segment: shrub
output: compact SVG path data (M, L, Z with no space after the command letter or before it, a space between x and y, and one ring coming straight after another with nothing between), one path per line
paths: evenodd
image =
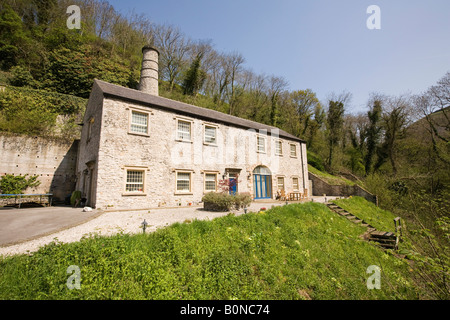
M236 209L238 209L246 207L252 202L252 198L250 194L248 193L240 193L242 194L237 194L234 196L234 200Z
M20 194L24 192L28 188L36 187L40 185L40 181L37 181L38 176L36 175L28 177L28 174L16 176L15 175L7 174L0 179L0 192L4 194Z
M231 209L234 203L233 196L226 193L220 193L210 192L203 197L202 200L204 203L204 209L210 211L227 211Z
M210 211L227 211L233 209L233 208L238 209L247 206L251 203L252 199L250 194L245 193L241 194L231 195L227 193L220 193L210 192L203 197L202 200L204 203L204 209Z

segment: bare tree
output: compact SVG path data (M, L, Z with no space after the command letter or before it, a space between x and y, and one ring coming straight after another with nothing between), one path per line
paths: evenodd
M242 71L242 65L245 61L244 57L240 53L234 52L225 56L225 65L227 69L226 73L229 75L229 87L227 91L227 98L229 105L229 114L234 114L236 95L236 82L240 72Z
M427 130L430 136L433 149L438 158L446 164L450 164L450 157L449 159L450 150L449 145L450 139L450 72L446 72L448 73L425 93L415 97L414 102L417 112L423 117L424 117L428 125Z
M157 25L154 30L155 40L155 44L158 48L160 52L160 70L161 78L167 80L169 83L169 91L173 90L174 85L186 64L186 59L191 48L190 44L191 42L180 30L179 28L172 25Z

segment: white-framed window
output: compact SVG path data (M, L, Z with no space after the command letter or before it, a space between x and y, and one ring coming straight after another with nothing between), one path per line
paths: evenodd
M265 138L261 136L257 136L257 152L264 153L266 152L266 140Z
M145 112L135 111L137 110L131 110L131 115L129 132L135 134L148 135L149 123L149 114Z
M177 139L183 141L191 141L191 132L192 122L179 119L177 121Z
M296 144L290 144L290 156L293 157L297 157L297 151Z
M276 140L275 143L275 155L281 155L283 154L282 147L282 141L280 140Z
M176 172L176 192L179 193L190 193L191 191L191 179L192 173L190 172L178 172L180 171Z
M209 144L217 144L217 127L209 125L205 125L204 128L204 143Z
M298 191L299 189L299 178L297 177L293 177L292 179L293 189L294 191Z
M205 173L204 188L205 192L213 192L217 191L217 174L215 173Z
M277 185L279 190L285 190L285 181L284 177L277 177Z
M126 169L126 179L125 192L130 193L143 193L146 191L144 190L145 184L145 170L130 169Z

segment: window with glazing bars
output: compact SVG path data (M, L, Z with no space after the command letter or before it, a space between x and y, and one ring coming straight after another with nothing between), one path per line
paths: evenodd
M278 177L277 179L278 189L281 190L285 190L284 181L284 177Z
M275 141L275 154L278 155L282 155L282 141Z
M191 175L190 173L186 173L178 172L177 175L177 191L182 192L190 192L190 181Z
M144 190L144 171L127 170L126 192L143 192Z
M290 147L290 154L292 157L296 157L297 155L296 149L296 145L295 144L291 144Z
M134 133L140 133L147 134L148 132L148 114L134 111L132 111L131 124L130 131Z
M265 138L261 137L257 137L257 151L260 152L265 152Z
M216 191L216 179L217 175L215 174L205 174L205 191Z
M177 130L178 134L178 139L185 140L191 140L191 123L187 121L178 120Z
M215 144L216 142L216 127L206 126L205 127L205 135L204 139L205 143Z
M292 177L293 185L293 189L295 190L299 190L299 179L295 177L293 179Z

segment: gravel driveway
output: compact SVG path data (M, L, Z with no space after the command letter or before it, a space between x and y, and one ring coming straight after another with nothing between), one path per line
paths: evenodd
M149 211L127 211L105 212L96 218L77 226L29 241L6 247L0 247L0 255L6 256L37 251L41 247L56 240L66 243L79 241L84 236L92 234L98 234L104 236L114 235L121 232L130 234L142 232L141 224L145 218L148 224L146 231L150 232L162 227L165 227L176 222L183 222L186 220L210 220L228 214L228 212L213 212L205 211L200 207L183 207L181 208L164 208L152 209ZM284 202L253 202L250 206L248 211L258 211L264 207L268 209L274 206L284 205ZM244 214L243 210L233 212L237 215ZM323 198L315 198L314 201L319 202L323 202Z

